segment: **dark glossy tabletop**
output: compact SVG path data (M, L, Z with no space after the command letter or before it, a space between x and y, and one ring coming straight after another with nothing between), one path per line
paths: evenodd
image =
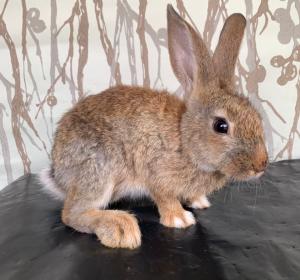
M243 183L228 186L211 197L212 207L204 211L194 211L197 218L197 225L184 230L165 228L158 223L157 209L149 201L135 202L123 202L111 207L116 208L131 209L138 216L143 238L141 247L135 250L109 249L101 245L95 236L78 233L62 224L60 218L61 202L55 201L41 191L35 175L26 175L6 187L0 194L0 279L44 280L93 279L195 279L203 280L224 279L300 279L300 160L272 163L258 184Z

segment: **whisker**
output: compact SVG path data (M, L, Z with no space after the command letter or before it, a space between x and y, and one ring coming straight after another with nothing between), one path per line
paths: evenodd
M225 205L226 201L228 191L226 189L224 196L224 203Z
M253 186L255 186L255 196L253 208L253 215L254 213L256 208L257 202L259 188L258 190L259 186L260 188L259 184L261 184L260 180L254 183L257 183Z

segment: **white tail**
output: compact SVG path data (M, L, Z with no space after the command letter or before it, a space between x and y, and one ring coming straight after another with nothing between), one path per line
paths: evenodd
M40 172L38 176L39 180L43 186L43 190L45 190L45 192L53 197L53 198L61 200L64 200L65 196L65 193L57 187L52 177L51 176L51 172L50 168L45 168Z

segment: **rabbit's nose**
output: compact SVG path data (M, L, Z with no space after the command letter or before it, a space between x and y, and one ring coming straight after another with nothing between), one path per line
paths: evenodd
M264 145L262 144L263 145L258 145L254 154L253 165L254 171L258 173L261 172L263 172L266 168L268 164L268 156Z
M266 159L261 160L257 165L256 163L255 170L255 171L261 173L259 172L263 172L266 168L268 163L268 160Z

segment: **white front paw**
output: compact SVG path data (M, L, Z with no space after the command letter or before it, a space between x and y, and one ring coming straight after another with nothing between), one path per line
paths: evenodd
M194 215L189 211L184 211L184 214L185 224L188 226L195 224L196 222Z
M208 199L206 195L201 195L203 196L200 196L197 200L193 201L190 205L191 208L198 209L203 209L208 208L212 205L211 204Z
M161 218L161 223L166 226L168 227L183 228L188 227L196 223L196 221L193 214L191 212L187 211L184 210L184 211L179 214L180 215L172 214L166 215L162 217Z
M183 217L180 217L174 216L173 221L174 227L178 228L182 228L190 226L196 223L194 216L191 212L187 211L184 211L183 213Z

